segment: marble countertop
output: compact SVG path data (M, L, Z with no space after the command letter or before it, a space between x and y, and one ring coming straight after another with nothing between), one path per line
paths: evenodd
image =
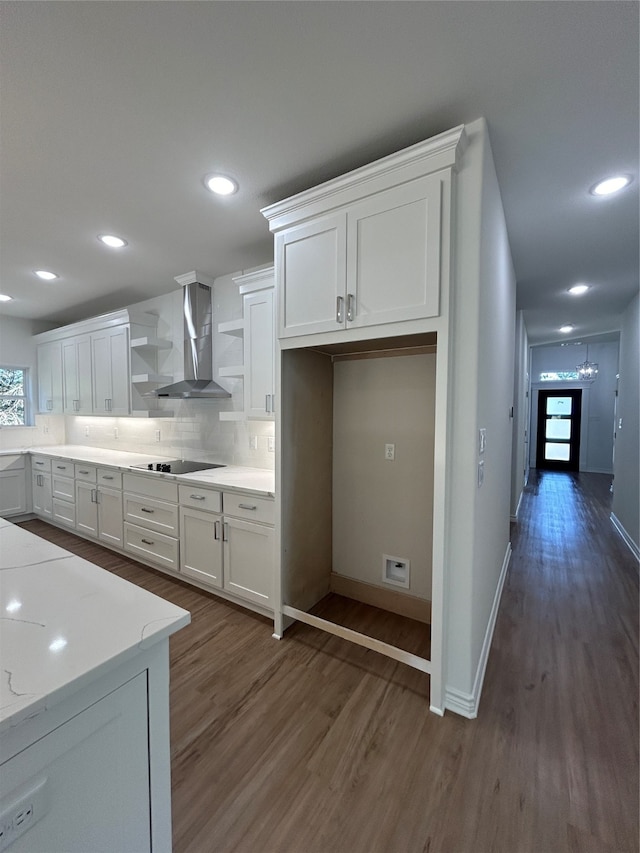
M158 643L190 622L190 613L165 600L0 518L0 732L33 717L77 691L93 680L146 648Z
M272 470L230 465L220 468L183 475L165 474L156 472L136 471L131 472L191 483L197 483L222 489L270 497L275 496L275 476ZM130 471L132 465L154 462L163 459L161 455L152 456L143 454L77 445L50 445L23 449L0 451L0 455L10 455L18 453L29 453L118 468L125 471ZM213 463L219 460L209 459Z

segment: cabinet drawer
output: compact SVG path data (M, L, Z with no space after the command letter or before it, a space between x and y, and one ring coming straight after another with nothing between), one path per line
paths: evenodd
M150 498L124 493L124 520L150 530L177 537L179 528L178 517L178 508L176 504L170 504Z
M106 468L97 468L97 480L98 484L112 488L121 489L122 487L122 473L114 469Z
M225 515L231 515L236 517L268 524L275 524L275 502L271 499L224 492L223 502Z
M220 513L222 509L221 493L210 489L180 485L179 488L179 501L181 505L205 511Z
M74 469L74 463L69 461L57 459L51 459L51 468L52 474L55 474L67 477L74 477L75 472Z
M72 478L65 476L61 476L54 472L51 479L52 485L52 496L57 499L75 504L75 484Z
M75 465L75 478L78 480L95 483L97 471L96 466L77 463Z
M51 458L49 457L34 455L33 454L31 460L32 468L33 472L44 473L49 473L51 470Z
M60 524L74 528L76 524L75 504L64 500L54 499L52 502L52 520Z
M178 498L178 490L176 482L158 478L158 475L151 474L147 476L125 473L123 476L123 487L125 491L135 493L157 499L167 501L177 502Z
M11 455L0 456L0 472L24 469L25 465L23 456L18 454L13 454Z
M150 531L135 525L125 522L124 527L124 550L130 553L155 562L164 567L177 571L179 567L178 556L179 551L177 539L155 532Z

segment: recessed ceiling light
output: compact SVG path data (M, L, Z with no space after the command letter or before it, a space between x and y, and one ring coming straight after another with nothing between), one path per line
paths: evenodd
M117 236L113 235L106 234L98 235L98 239L106 245L111 248L121 248L128 245L126 240Z
M14 298L12 297L4 294L0 294L0 302L6 302L10 301Z
M44 280L53 280L58 278L58 275L50 271L44 270L35 270L35 275Z
M559 330L562 333L567 334L573 331L575 327L571 324L564 324L566 325L561 326Z
M617 192L623 189L631 183L632 178L628 175L622 175L618 176L613 176L596 183L590 190L591 194L598 196L607 196Z
M219 174L210 174L205 177L204 182L206 187L212 192L216 194L225 196L234 194L239 189L237 182L231 178L227 176Z
M582 295L589 290L589 286L585 284L578 284L569 288L568 292L572 295L577 296Z

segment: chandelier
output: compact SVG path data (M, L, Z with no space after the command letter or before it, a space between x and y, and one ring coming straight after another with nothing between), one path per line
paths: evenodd
M578 373L578 378L581 380L594 380L598 373L598 363L590 362L587 360L577 366L576 369Z

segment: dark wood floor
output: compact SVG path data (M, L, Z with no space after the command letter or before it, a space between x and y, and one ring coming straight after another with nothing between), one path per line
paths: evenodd
M41 522L28 522L23 526L192 611L193 623L171 639L171 695L174 853L524 853L608 853L638 850L638 567L608 520L610 479L604 475L533 473L513 535L513 556L499 613L478 719L471 722L448 712L443 720L428 713L426 675L298 623L279 642L271 639L271 623Z

